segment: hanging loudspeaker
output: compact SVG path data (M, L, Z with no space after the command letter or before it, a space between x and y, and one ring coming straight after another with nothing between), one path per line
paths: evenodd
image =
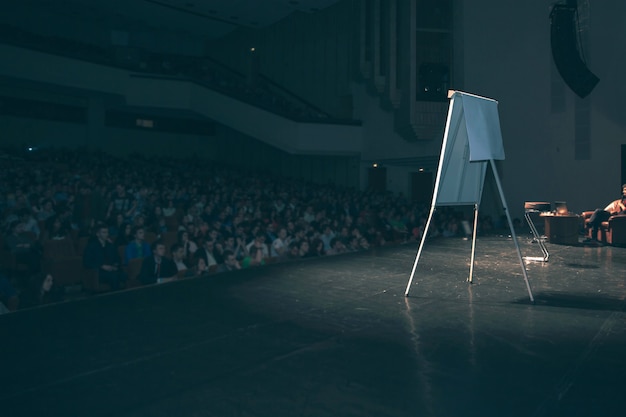
M558 71L565 82L576 94L582 98L586 97L595 87L599 80L587 67L580 55L577 39L576 8L569 5L558 4L553 7L550 15L551 25L551 46L553 58Z

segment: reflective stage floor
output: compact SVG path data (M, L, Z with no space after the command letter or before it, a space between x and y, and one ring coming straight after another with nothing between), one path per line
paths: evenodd
M531 305L512 239L496 236L477 239L474 284L467 284L471 242L458 239L439 239L426 242L409 298L403 296L417 249L417 243L368 252L284 264L110 294L0 316L3 389L0 393L0 405L3 416L93 416L317 416L617 416L626 414L626 248L547 245L551 257L548 263L528 263L527 268L536 303ZM519 240L523 256L541 256L538 246L522 235Z

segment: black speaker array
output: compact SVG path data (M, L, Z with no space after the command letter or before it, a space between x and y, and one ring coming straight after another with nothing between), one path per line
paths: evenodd
M577 9L571 5L556 4L553 8L550 14L551 26L551 46L553 58L558 71L565 82L579 97L583 98L589 95L599 81L599 78L588 69L580 54L578 45L577 26Z

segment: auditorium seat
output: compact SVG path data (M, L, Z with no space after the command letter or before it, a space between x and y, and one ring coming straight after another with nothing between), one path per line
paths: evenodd
M12 273L22 276L29 271L29 265L24 262L19 260L14 253L11 252L5 240L4 236L0 235L0 271Z
M117 248L118 256L121 262L124 263L125 259L125 253L126 245L119 245Z
M147 231L145 232L145 236L144 238L147 244L148 243L150 245L155 241L156 241L158 237L156 233L154 232Z
M54 277L55 285L63 287L73 285L78 285L82 284L82 278L81 274L82 264L82 256L77 255L74 243L70 238L55 240L47 240L42 243L43 249L43 256L42 267L45 272L49 273Z
M82 266L82 258L78 256L71 256L73 257L68 257L53 259L44 259L42 265L42 269L53 276L55 286L63 287L83 284L83 277L81 276Z
M57 240L56 239L46 240L42 243L43 247L43 255L44 259L55 259L62 258L78 256L75 248L74 243L70 238L66 238Z
M586 229L587 237L597 240L606 244L617 246L626 246L626 214L615 215L610 217L607 221L603 222L597 233L597 236L592 236L592 229L588 227L588 223L589 219L593 213L593 211L586 211L582 213L583 221Z
M164 245L166 249L166 251L170 249L173 244L177 242L178 238L178 232L176 231L169 231L162 234L161 241Z
M104 283L101 283L98 278L98 270L90 270L83 267L81 270L83 289L84 290L91 293L97 293L110 291L111 289L109 285Z
M76 252L79 256L83 256L85 248L86 248L87 244L89 241L89 237L85 236L83 236L78 238L75 242Z
M175 215L171 215L173 216L169 216L165 217L165 224L167 228L168 231L177 231L179 224L179 220L177 216Z
M127 274L127 278L126 287L128 288L137 287L141 285L139 279L139 275L143 262L143 258L134 258L130 259L128 265L126 265L125 270Z

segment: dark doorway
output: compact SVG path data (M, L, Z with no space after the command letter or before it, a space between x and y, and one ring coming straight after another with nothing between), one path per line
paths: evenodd
M433 172L411 172L411 197L412 201L416 202L425 203L430 203L433 193L434 187L433 176Z
M368 171L368 189L378 192L385 192L386 190L387 177L386 172L386 168L382 167L370 167Z

